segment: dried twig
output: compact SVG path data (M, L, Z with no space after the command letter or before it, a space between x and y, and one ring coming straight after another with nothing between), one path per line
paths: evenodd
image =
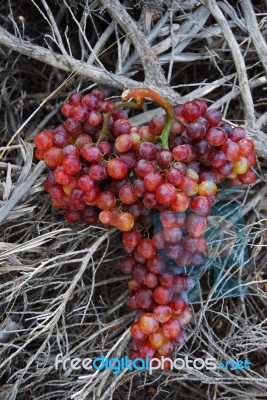
M231 51L237 72L238 76L242 99L243 99L244 110L247 124L249 129L255 129L255 118L253 101L250 89L246 70L246 66L239 46L231 29L230 28L224 15L217 4L216 0L204 0L204 2L210 11L213 16L221 27L225 38Z
M252 4L250 0L242 0L241 3L242 8L244 15L246 23L246 28L248 31L257 52L262 64L266 74L267 76L267 44L262 35L258 24L257 21Z
M137 26L135 22L130 16L122 4L117 0L101 0L102 4L106 7L111 16L112 16L113 20L117 21L127 34L135 47L135 48L138 53L141 60L145 75L145 79L147 83L156 86L167 86L167 82L156 56L144 34L140 30Z
M4 28L0 27L0 43L15 51L57 68L67 71L75 72L84 77L100 85L123 89L135 87L149 87L155 90L161 90L163 96L172 101L177 102L180 96L167 86L154 86L156 85L141 82L137 82L122 75L118 75L87 64L69 56L68 57L61 55L55 53L42 47L17 38L5 30Z

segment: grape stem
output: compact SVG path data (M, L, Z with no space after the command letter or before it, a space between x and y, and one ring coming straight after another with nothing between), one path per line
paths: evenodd
M164 98L156 92L150 89L146 88L132 88L134 89L127 90L122 93L122 99L124 100L135 99L138 106L141 107L143 103L145 98L148 98L152 100L164 109L166 113L166 123L160 137L162 144L162 149L169 149L169 138L170 130L172 126L174 119L174 110L171 104Z
M104 138L108 133L109 129L109 121L113 113L120 108L124 107L125 108L130 108L137 109L141 107L142 105L141 103L140 107L138 103L129 102L125 101L120 101L122 102L117 102L104 117L104 121L103 124L98 140L96 144L98 145Z

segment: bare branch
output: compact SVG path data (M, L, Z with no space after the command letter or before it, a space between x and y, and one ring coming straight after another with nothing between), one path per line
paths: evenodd
M11 34L1 26L0 28L0 43L6 47L54 67L67 71L75 72L82 76L91 80L96 83L116 88L123 89L138 87L149 87L157 91L161 91L162 95L174 103L178 101L180 97L177 93L172 90L169 86L161 85L157 86L143 82L138 82L122 75L118 75L107 71L87 64L72 57L63 56L42 47L20 39Z
M254 128L256 123L254 111L254 106L252 97L251 92L249 88L248 75L247 77L246 67L240 48L231 29L230 28L224 15L218 6L216 0L204 0L203 2L207 7L220 26L221 26L224 37L227 42L231 52L234 61L238 76L241 94L243 100L246 122L249 128Z
M267 47L266 42L263 37L260 30L255 14L253 7L250 0L242 0L241 3L242 8L244 15L246 23L246 28L249 33L256 50L260 59L266 74L267 76Z
M130 16L122 4L117 0L101 0L102 4L106 7L108 11L114 20L118 22L118 23L128 35L134 46L139 55L144 70L146 83L158 86L167 86L167 81L164 75L155 53L144 34L138 28L134 20Z

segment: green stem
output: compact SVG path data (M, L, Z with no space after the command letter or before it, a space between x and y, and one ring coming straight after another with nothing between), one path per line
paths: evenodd
M161 135L160 137L162 144L162 148L165 149L169 150L169 136L170 132L174 119L169 117L167 117L167 121L165 125Z
M131 108L135 109L140 108L140 107L141 106L136 103L129 102L125 101L120 101L122 102L117 102L114 107L112 107L108 113L104 116L104 121L100 134L99 138L97 142L97 145L101 142L108 133L109 129L109 121L113 113L118 110L118 109L123 107L127 108Z

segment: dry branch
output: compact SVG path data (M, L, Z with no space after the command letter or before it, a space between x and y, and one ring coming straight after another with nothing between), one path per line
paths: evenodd
M239 84L243 101L245 116L247 125L249 129L254 129L256 121L255 120L254 106L251 92L249 88L249 83L247 74L246 70L246 66L241 52L235 37L231 29L228 24L226 19L224 15L217 4L216 0L204 0L204 2L210 11L213 16L221 27L225 38L231 51L237 72L238 76Z
M244 15L246 23L246 27L254 45L262 64L266 74L267 76L267 44L262 35L258 24L257 21L252 4L250 0L242 0L241 3L242 8Z
M11 34L4 28L0 26L0 44L20 53L44 63L65 71L74 72L100 85L122 89L137 87L149 87L157 91L161 91L162 95L174 103L179 101L180 96L168 86L157 86L143 82L138 82L124 76L112 73L102 69L89 65L70 56L64 56L51 51L45 48L21 39Z
M145 75L145 81L149 84L155 86L162 87L167 86L167 82L160 65L157 59L156 54L152 49L148 41L145 36L138 27L135 22L130 16L123 5L117 0L101 0L101 2L112 16L113 20L118 22L132 42L141 60Z

